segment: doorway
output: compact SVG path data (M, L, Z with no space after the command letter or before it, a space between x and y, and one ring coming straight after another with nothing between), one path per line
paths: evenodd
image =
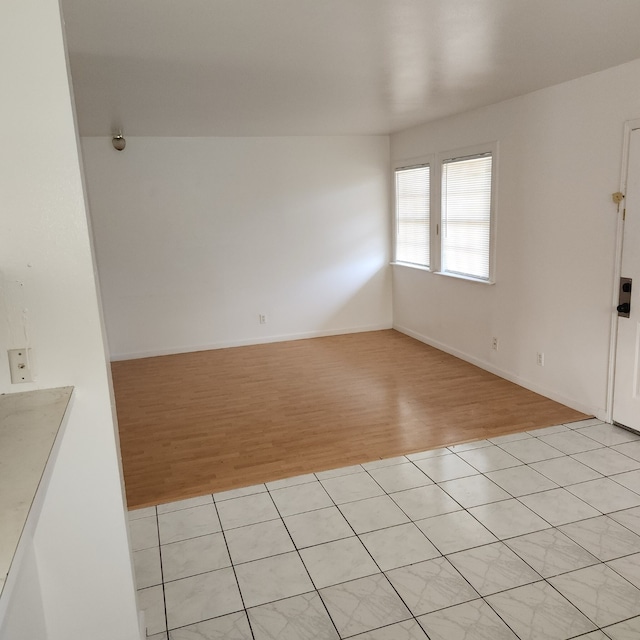
M640 432L640 121L634 121L628 128L628 154L625 200L625 207L623 211L622 254L619 288L617 330L613 394L613 422Z

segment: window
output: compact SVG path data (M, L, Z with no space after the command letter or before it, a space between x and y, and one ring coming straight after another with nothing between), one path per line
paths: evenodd
M493 275L492 260L493 249L495 160L497 145L493 143L461 151L438 154L439 162L429 161L395 169L396 227L395 262L411 266L419 266L439 274L466 278L491 283ZM430 189L432 181L436 187Z
M490 273L491 218L492 154L488 153L480 156L465 157L446 160L442 163L442 202L441 206L442 262L441 268L442 272L471 277L489 281Z
M400 168L395 171L396 213L396 245L395 260L399 262L428 267L430 263L430 165L419 165L411 167Z

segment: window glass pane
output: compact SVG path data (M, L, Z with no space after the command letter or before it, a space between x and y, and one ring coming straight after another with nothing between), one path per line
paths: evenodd
M430 173L428 165L396 170L396 248L395 261L428 267L430 255L429 245L430 203Z
M492 169L492 156L488 154L480 157L461 158L443 162L442 172L442 271L462 275L488 280L490 276L491 191Z

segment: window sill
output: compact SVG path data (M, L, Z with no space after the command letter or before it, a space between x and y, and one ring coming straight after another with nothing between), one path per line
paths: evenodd
M401 267L423 271L431 273L431 269L428 267L422 266L415 264L400 262L391 262L390 265L393 266Z
M482 284L487 285L495 285L495 280L486 280L447 272L437 271L433 271L428 267L426 267L409 263L399 262L390 262L390 266L407 268L415 270L422 271L436 275Z
M486 285L494 285L496 281L490 280L486 280L469 276L466 276L447 272L435 271L433 275L438 275L466 281L473 282Z

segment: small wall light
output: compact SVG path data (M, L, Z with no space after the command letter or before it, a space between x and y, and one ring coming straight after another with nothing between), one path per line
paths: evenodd
M126 145L126 141L121 132L113 136L112 141L113 146L116 150L120 151L124 150Z

